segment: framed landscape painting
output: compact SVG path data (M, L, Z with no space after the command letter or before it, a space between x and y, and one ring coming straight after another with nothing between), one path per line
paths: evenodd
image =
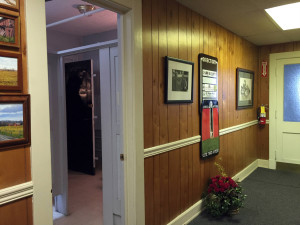
M19 10L19 1L21 0L0 0L0 6L4 8L11 9L17 11Z
M5 14L0 13L0 45L8 46L13 47L19 47L20 43L20 39L19 34L20 34L19 29L19 17Z
M0 91L22 91L22 87L23 85L22 81L21 54L17 53L12 53L0 52Z
M0 98L0 148L8 148L22 146L26 146L30 144L30 95L1 95Z

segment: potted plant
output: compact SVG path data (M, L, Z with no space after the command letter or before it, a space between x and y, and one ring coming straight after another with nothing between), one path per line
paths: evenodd
M207 213L214 217L218 217L226 215L233 215L238 213L240 208L243 206L244 201L246 197L242 192L242 187L235 181L224 172L224 168L217 163L215 163L222 175L218 175L209 179L209 184L206 193L204 193L204 201L205 209Z

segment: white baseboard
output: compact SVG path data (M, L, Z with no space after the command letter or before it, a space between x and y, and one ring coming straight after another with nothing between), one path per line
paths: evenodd
M186 225L190 222L201 213L203 209L202 200L200 200L188 209L174 219L166 225Z
M186 225L189 223L202 212L203 209L202 200L200 200L188 209L174 219L166 225ZM269 160L265 160L257 159L241 171L234 176L233 179L240 182L250 175L253 171L259 167L265 168L269 168Z
M257 168L258 168L258 160L256 160L253 162L241 171L234 176L232 178L236 181L240 182L244 180L247 177Z
M258 159L258 167L265 168L269 168L269 160Z

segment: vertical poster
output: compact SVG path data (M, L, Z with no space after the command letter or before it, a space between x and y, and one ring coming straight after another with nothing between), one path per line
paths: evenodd
M215 155L219 153L219 121L218 98L218 59L214 57L207 55L203 54L199 54L199 87L200 123L200 127L201 143L200 147L201 153L201 158L206 158Z

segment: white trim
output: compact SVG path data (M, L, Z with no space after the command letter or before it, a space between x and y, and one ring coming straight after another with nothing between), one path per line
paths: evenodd
M265 168L269 168L269 160L258 159L258 167Z
M118 46L118 40L111 40L109 41L96 43L88 45L78 47L64 50L58 51L54 53L60 55L64 56L71 55L84 52L95 50L98 50L104 48L113 47Z
M180 148L197 143L199 143L201 140L201 136L199 135L197 136L196 136L188 138L173 142L157 146L145 149L144 152L144 156L145 158L159 154L173 150Z
M192 221L195 218L203 211L203 207L202 200L200 200L181 214L178 216L173 220L166 225L185 225Z
M256 120L255 120L245 123L234 126L228 128L222 129L219 131L219 134L220 136L233 132L243 129L247 128L254 125L258 124L258 121Z
M269 81L269 97L270 95L269 104L269 121L273 123L269 123L269 168L274 169L276 169L276 160L277 138L277 125L275 115L277 107L277 83L276 73L277 61L283 59L288 59L293 58L300 57L300 51L292 51L294 52L290 52L276 53L270 54L270 61L269 66L270 64Z
M266 124L270 124L270 120L266 120Z
M144 150L144 158L145 158L160 154L170 151L187 146L198 143L201 141L201 137L199 134L198 136L194 136L189 138L184 139L169 143L152 147L145 149ZM220 136L233 132L247 128L254 125L258 124L258 123L257 119L252 121L238 125L223 129L220 130L219 133Z
M200 214L203 210L202 200L199 200L198 202L193 205L174 219L166 225L186 225L189 223ZM268 160L265 160L257 159L233 177L234 180L238 180L240 182L250 175L253 171L259 167L267 168L264 165L268 164Z
M0 190L0 206L4 204L18 200L33 195L33 184L31 180L30 182L28 182L13 186L3 189Z
M46 29L45 2L46 1L26 0L25 5L27 44L28 87L31 98L30 102L31 104L31 160L32 182L34 183L33 198L33 224L38 225L53 225L52 204L52 195L51 191L52 187L51 180L51 159L50 126L49 103L48 78L47 63L47 52Z
M259 162L258 164L258 159L254 161L249 165L241 171L234 176L232 178L236 181L240 182L242 181L251 174L254 170L258 168Z

